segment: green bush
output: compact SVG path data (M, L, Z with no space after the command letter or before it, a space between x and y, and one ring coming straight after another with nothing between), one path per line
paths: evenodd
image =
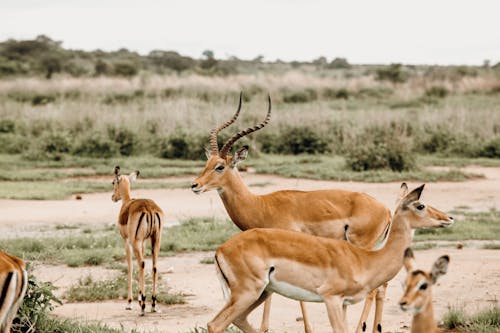
M14 133L16 128L16 124L15 121L8 119L1 119L0 122L0 133Z
M433 98L444 98L449 94L449 90L445 87L441 86L433 86L427 89L426 89L424 94L426 97Z
M483 157L492 158L500 158L500 137L498 137L491 140L485 144L482 148L479 153L479 156Z
M14 154L18 154L24 152L29 148L32 143L30 139L24 135L18 134L14 134L8 133L10 134L0 134L0 153Z
M116 155L119 150L119 146L113 141L99 133L95 132L81 138L78 144L76 144L72 154L92 157L97 157L108 158Z
M347 60L346 58L340 58L338 57L334 59L327 65L327 68L332 69L349 69L351 66Z
M118 128L110 126L108 129L108 137L118 145L118 149L121 155L126 156L131 156L134 152L138 150L139 141L136 134L130 130L123 128Z
M395 135L391 129L386 129L378 127L370 127L356 137L351 147L346 154L346 162L349 168L354 171L361 171L381 169L388 169L399 172L414 169L416 165L414 155L409 146L410 146L402 137Z
M351 94L346 88L335 89L333 88L325 88L322 93L323 97L327 99L345 99L347 100Z
M138 68L133 62L127 61L122 61L114 64L114 74L119 76L130 77L134 76L138 74Z
M293 91L285 90L283 93L283 101L286 103L306 103L311 102L317 99L317 93L315 90L311 89L306 89L304 90L299 90Z
M62 159L64 154L70 153L72 149L72 142L68 134L64 132L45 132L36 142L30 145L28 149L24 153L24 157L30 160L53 160L57 161Z
M288 128L281 132L280 139L277 144L277 151L282 154L300 154L304 153L311 154L322 154L330 151L327 140L308 127L295 127L291 128Z
M378 69L376 72L376 76L377 80L384 80L389 81L393 83L403 83L407 81L409 77L409 74L403 70L403 68L401 64L390 64L392 65L382 68Z

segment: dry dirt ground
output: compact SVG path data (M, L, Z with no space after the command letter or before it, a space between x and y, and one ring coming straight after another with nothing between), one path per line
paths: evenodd
M213 253L187 253L160 260L159 269L163 276L163 283L174 290L189 294L188 303L183 305L161 306L162 313L148 313L146 317L138 317L138 307L131 311L125 311L125 302L120 300L94 303L67 303L53 311L58 316L100 321L112 326L143 331L183 333L189 331L196 326L204 326L224 304L222 294L212 265L201 264L200 260L209 256ZM500 252L467 247L461 250L446 248L440 248L416 252L417 261L422 268L428 269L436 258L443 254L450 254L451 260L448 274L443 277L434 289L435 312L438 319L451 306L465 307L469 311L476 311L492 304L497 304L500 293ZM3 238L31 235L41 226L57 224L84 224L88 226L115 223L120 205L111 202L111 193L83 195L83 200L48 201L0 200L0 233ZM500 168L486 168L474 167L467 171L485 174L486 178L459 183L444 182L428 184L422 198L434 206L446 211L465 206L474 211L484 211L492 208L500 209ZM244 178L255 193L265 193L280 189L301 189L305 190L335 188L367 192L389 207L393 207L400 183L373 184L349 182L317 181L245 174ZM208 216L227 217L226 212L216 193L212 192L196 196L188 189L133 191L133 197L148 197L155 200L164 208L168 220L172 223L192 216ZM70 268L62 266L39 266L35 274L42 280L51 281L63 291L79 278L90 274L97 279L111 278L114 273L101 268ZM396 305L402 292L400 284L404 276L403 270L389 285L384 312L383 332L409 332L410 317L400 311ZM299 303L274 295L271 313L271 331L276 332L302 332L302 323L295 319L300 316ZM314 332L331 332L324 305L309 303L308 308ZM348 308L349 331L354 331L363 304L358 304ZM256 309L250 318L255 327L260 323L261 309ZM174 273L166 273L170 266L174 267ZM410 188L420 184L410 183Z

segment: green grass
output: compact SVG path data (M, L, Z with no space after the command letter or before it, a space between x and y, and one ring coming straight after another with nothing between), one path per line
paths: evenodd
M73 194L104 192L112 192L112 168L118 164L126 172L140 169L142 177L150 179L177 176L194 176L202 171L205 161L170 160L147 156L108 159L75 157L57 162L53 161L28 161L17 155L0 155L0 199L60 200L69 198ZM330 155L302 155L296 156L259 154L261 155L249 158L245 165L255 168L258 173L274 174L286 177L346 181L381 182L404 181L461 181L482 177L482 175L467 173L455 168L444 171L429 170L424 167L413 171L397 172L382 170L359 172L352 171L346 168L344 157ZM144 181L139 180L132 185L136 189L156 189L189 188L189 182L185 181L181 182L168 180ZM268 183L257 183L252 186L266 186Z
M91 266L102 265L108 266L125 259L125 252L122 239L116 226L92 229L85 228L80 231L73 229L71 234L58 237L26 237L14 239L5 239L1 241L0 248L8 252L28 260L33 260L51 264L65 264L71 267ZM210 218L194 218L184 221L179 225L163 229L160 256L167 256L180 251L208 251L214 249L240 230L230 221ZM150 253L150 243L146 242L146 254ZM51 230L59 230L60 226L56 226ZM50 234L50 230L44 230L44 234Z
M500 239L500 211L492 210L487 212L466 212L462 211L454 212L455 221L454 225L448 228L430 229L425 229L417 230L415 234L415 241L440 240L448 240L452 241L457 240L496 240Z
M443 320L445 328L450 329L456 329L467 332L488 333L494 333L500 331L500 308L496 306L492 306L492 307L471 315L467 315L462 309L452 308L443 316Z
M91 302L114 299L127 299L128 295L127 276L126 272L113 279L101 281L94 281L90 275L81 279L66 292L63 297L70 302ZM162 289L161 277L159 277L157 287L157 302L160 304L183 304L186 302L184 296L179 293L172 293ZM146 295L151 295L152 281L151 275L145 275ZM137 276L133 280L133 295L137 295L138 289ZM138 272L136 268L134 272ZM135 300L137 297L133 296Z
M480 248L485 249L500 250L500 243L487 243L489 244L485 244Z
M207 257L200 260L201 265L202 264L214 264L215 260L214 261L214 257Z

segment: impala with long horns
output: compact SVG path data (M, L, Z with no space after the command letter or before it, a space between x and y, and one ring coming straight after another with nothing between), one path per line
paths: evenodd
M385 246L379 250L368 250L357 247L346 241L314 236L289 230L271 229L253 229L238 234L227 241L216 250L215 261L217 273L227 303L208 325L208 333L222 333L231 322L246 333L256 332L247 321L247 316L274 292L295 300L325 303L331 326L336 333L347 333L347 326L345 314L346 305L360 301L367 296L369 292L393 278L403 266L403 252L409 246L411 239L411 224L432 220L436 223L450 223L451 219L444 213L422 203L420 198L424 185L404 195L400 200L392 219L392 227Z
M122 206L119 214L118 223L120 233L123 239L125 248L128 268L128 304L126 310L132 310L132 275L133 271L132 256L132 250L134 253L138 264L139 276L139 294L138 298L142 317L145 313L146 299L145 293L144 272L145 265L144 256L144 243L149 239L151 240L153 281L152 286L152 312L157 312L156 305L157 263L161 242L162 223L164 220L163 211L153 200L147 199L132 199L130 195L130 183L136 179L139 175L139 171L134 171L128 176L120 174L120 167L116 166L114 170L114 179L112 183L114 187L114 191L112 197L112 201L116 202L122 199Z
M192 183L191 187L193 192L197 194L216 189L232 221L243 231L255 228L274 228L291 230L336 239L348 239L351 243L366 249L373 249L382 244L387 237L391 219L390 211L381 203L372 197L364 193L341 190L326 190L308 191L284 190L262 195L254 195L243 181L236 166L247 157L248 147L239 148L233 155L228 154L237 140L264 127L271 119L271 99L268 95L268 112L263 122L238 132L228 139L219 151L217 140L218 133L235 122L241 110L242 94L240 94L238 107L232 118L212 130L210 136L210 149L207 153L208 160L203 171ZM270 299L266 300L261 331L266 331L268 327ZM306 332L311 332L304 306L301 302Z
M6 333L10 332L13 320L22 302L28 286L28 278L24 261L19 258L2 251L0 251L0 333Z

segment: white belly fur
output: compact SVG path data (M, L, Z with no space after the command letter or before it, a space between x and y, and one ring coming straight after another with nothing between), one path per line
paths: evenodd
M269 281L269 283L266 287L266 290L270 291L275 292L286 297L296 300L310 302L324 302L321 296L317 294L285 282L280 281L276 280L271 274Z

